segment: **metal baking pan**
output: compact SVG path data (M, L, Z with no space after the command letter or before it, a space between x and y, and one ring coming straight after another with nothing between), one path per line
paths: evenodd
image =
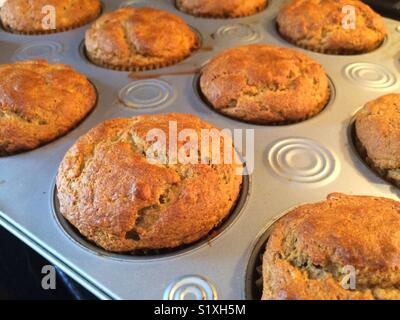
M98 89L98 105L80 125L63 137L36 150L0 159L0 224L17 236L99 297L105 299L159 299L200 298L245 299L246 270L257 242L271 222L289 208L302 203L321 201L331 192L380 196L398 199L400 192L394 186L378 177L357 155L348 134L354 113L366 102L387 93L400 91L399 73L400 69L400 23L389 19L385 19L389 34L384 44L372 53L348 56L325 55L298 49L323 64L331 81L333 96L329 104L320 114L304 122L285 126L270 126L254 125L230 119L210 109L197 92L195 71L224 49L252 43L262 43L295 48L280 37L276 30L275 19L282 1L272 0L266 10L253 16L229 20L196 18L182 13L175 8L172 0L137 0L124 2L103 0L103 12L115 10L121 5L152 6L167 10L181 16L201 35L203 48L181 63L167 68L147 72L136 80L127 72L109 70L93 65L85 58L82 42L87 26L67 32L40 36L23 36L0 31L0 64L24 59L45 58L52 62L63 62L86 74ZM160 255L129 257L102 252L79 238L58 215L54 201L55 178L60 162L68 148L82 135L102 121L116 117L128 117L145 113L173 112L194 114L222 128L254 129L255 135L254 172L249 178L237 213L225 222L223 229L213 238L180 251Z

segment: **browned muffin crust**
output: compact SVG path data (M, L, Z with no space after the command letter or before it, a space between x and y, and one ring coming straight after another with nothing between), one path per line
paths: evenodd
M58 32L67 30L81 26L95 19L101 12L101 2L98 0L38 0L7 0L1 8L0 11L1 22L6 30L19 33L36 34ZM47 6L52 6L55 8L56 20L56 30L47 30L43 28L43 21L49 13L48 11L41 12Z
M277 18L278 29L281 35L289 41L301 47L314 51L331 54L358 54L372 51L381 45L385 38L387 32L382 18L369 7L361 1L355 0L293 0L283 7L280 11ZM347 29L343 28L343 21L348 13L341 12L345 6L351 6L355 8L356 21L355 29Z
M199 47L199 39L196 33L179 17L171 13L162 10L151 8L122 8L113 12L105 14L96 21L86 33L85 43L88 56L94 63L106 67L125 70L140 70L160 68L179 62L188 56Z
M192 15L201 17L218 18L234 18L252 15L266 8L268 1L266 0L219 0L217 1L213 0L176 0L175 2L178 9L184 12Z
M57 187L61 213L86 237L108 251L123 252L139 249L152 249L173 248L196 241L206 236L228 216L233 208L240 192L242 176L236 174L237 165L221 163L217 165L205 164L151 164L145 156L152 144L146 140L147 132L156 128L166 133L169 142L169 121L177 121L178 132L184 129L194 129L200 138L200 129L210 129L214 127L193 115L175 114L171 113L160 115L144 115L131 118L114 119L104 122L79 139L66 155L60 167L57 179ZM178 151L181 147L185 142L178 142Z
M364 108L357 114L355 124L357 143L358 151L365 157L366 162L382 176L386 179L400 187L400 94L388 94L366 104Z
M201 91L210 104L218 111L228 116L245 121L263 124L286 124L304 120L320 112L328 102L330 96L328 79L322 66L302 53L293 50L263 45L250 45L226 50L213 59L202 72L200 80Z
M263 259L263 299L321 299L325 300L348 299L400 299L400 203L391 199L363 196L350 196L336 193L328 196L328 201L300 206L289 213L277 222L271 233ZM356 273L356 290L345 290L340 282L349 271L342 270L346 266L354 266Z
M89 112L96 104L96 90L86 77L64 64L49 64L45 61L37 60L0 65L0 156L8 155L27 150L33 149L54 139L64 134L77 125Z

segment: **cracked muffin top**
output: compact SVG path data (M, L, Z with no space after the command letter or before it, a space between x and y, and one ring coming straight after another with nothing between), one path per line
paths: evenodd
M400 202L384 198L365 196L352 196L335 193L329 195L327 200L319 203L303 205L293 210L278 221L272 230L263 259L263 299L310 299L314 300L359 299L400 299L400 208ZM355 275L354 290L347 290L345 284L351 284L346 277Z
M299 46L311 50L331 54L357 54L369 52L380 46L386 35L386 29L382 18L369 7L361 1L353 0L293 0L283 7L280 11L277 18L278 29L281 35L289 41Z
M45 61L37 60L35 61L27 61L0 65L0 156L8 155L27 150L33 149L64 134L77 125L89 112L96 104L96 90L86 77L64 64L49 64Z
M215 110L223 114L244 121L263 124L285 124L304 120L320 112L328 102L330 96L328 79L322 66L302 53L289 49L263 45L250 45L226 50L213 59L202 71L200 81L201 92Z
M215 18L234 18L252 15L266 8L268 1L266 0L217 0L219 1L211 0L176 0L176 5L178 9L184 12L195 16Z
M375 167L380 170L386 170L386 176L400 186L400 94L388 94L366 104L361 111L357 113L355 125L356 129L356 135L362 147L366 152L369 161Z
M7 0L1 8L0 11L1 22L6 29L13 32L28 33L43 33L63 31L81 26L95 19L101 13L101 2L98 0L38 0ZM50 16L52 12L52 8L54 8L55 18L55 25L56 29L48 30L48 24Z
M179 17L166 11L152 8L122 8L113 12L107 13L98 19L86 32L85 43L88 56L94 63L106 67L125 70L140 70L160 68L179 62L190 55L199 45L199 39L196 33Z
M174 154L168 146L165 152L155 150L156 140L162 144L162 138L151 138L152 129L165 133L165 141L169 141L169 125L175 123L179 134L185 129L201 137L201 130L215 127L192 115L172 114L148 115L108 120L81 137L67 153L61 164L57 178L57 187L61 213L87 238L108 251L123 252L145 249L156 249L173 248L194 242L205 237L230 214L240 193L242 177L239 171L243 168L242 164L210 164L211 153L201 153L203 162L197 163L199 152L194 149L193 157L194 161L173 161ZM183 150L182 146L187 144L187 140L178 140L177 150ZM220 148L222 157L224 138L220 136Z

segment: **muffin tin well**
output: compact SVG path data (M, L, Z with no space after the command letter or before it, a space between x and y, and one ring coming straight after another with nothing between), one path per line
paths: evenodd
M204 246L211 245L210 243L229 229L230 225L234 223L246 206L250 185L250 176L244 175L239 197L236 203L228 217L222 221L220 225L210 231L208 236L191 244L183 245L176 248L153 250L135 250L131 252L119 253L115 253L109 252L101 248L81 235L79 231L63 217L59 209L59 204L56 186L53 189L53 200L52 209L56 220L59 225L71 240L75 242L85 249L90 251L95 254L114 259L123 261L158 260L167 258L171 258L188 253Z
M56 30L52 29L48 30L44 30L40 32L29 32L12 30L8 28L6 28L0 18L0 29L8 33L10 33L23 36L31 36L29 37L36 36L41 37L54 34L68 32L89 25L98 18L104 13L104 8L105 6L102 0L100 0L100 9L96 17L93 18L87 21L82 22L64 29Z
M392 184L395 189L397 187L395 181L389 178L388 178L387 174L384 170L380 170L373 166L372 162L368 161L368 156L366 152L362 147L356 133L356 122L357 114L365 107L360 107L356 112L349 122L348 131L348 135L349 143L353 152L357 155L358 159L371 171L378 177L388 183Z
M307 2L297 1L293 3L288 3L277 16L276 21L276 30L279 35L288 42L304 49L325 54L342 55L357 55L371 52L376 50L381 47L385 40L385 28L378 14L369 10L368 6L362 2L350 4L345 1L339 0L320 5L315 2L308 4ZM340 29L335 30L336 34L330 38L330 27L334 27L331 21L342 19L341 24L343 29L354 28L361 32L353 33L351 38L345 33L340 33ZM368 32L371 28L375 33L369 33L368 38L361 36L363 31ZM307 21L301 19L304 10L307 10ZM342 16L336 15L342 11ZM305 35L303 31L309 31Z
M340 56L358 56L367 55L384 48L386 45L388 40L388 36L386 35L383 40L376 48L369 52L357 53L351 52L350 50L347 54L346 52L340 53L335 54L331 52L323 52L316 50L300 47L295 44L287 38L281 34L279 30L279 26L275 19L275 26L276 32L282 39L284 41L288 44L294 46L295 48L312 51L316 53L327 55Z
M50 139L46 140L42 140L38 145L33 148L23 148L19 150L14 151L8 155L1 155L0 158L10 158L16 156L20 154L30 154L31 152L35 152L35 150L39 150L55 143L60 139L70 134L73 134L74 131L78 130L78 128L88 120L95 111L98 105L99 101L99 94L98 90L96 86L91 79L86 78L86 82L92 86L94 93L94 100L89 111L82 117L78 119L76 123L67 130L61 132L62 133L55 136ZM14 54L11 59L15 58L16 54L20 54L22 50L18 49ZM53 61L46 59L44 59L49 61L49 63L58 63L58 61ZM26 59L20 59L23 60L35 60L31 58ZM40 51L44 53L42 54L47 54L47 51ZM46 124L48 122L41 120ZM25 46L21 48L26 48ZM39 44L42 46L42 43ZM12 63L12 61L9 62Z
M244 282L244 298L247 300L260 300L262 296L263 286L262 270L262 266L263 256L267 246L269 237L275 225L279 220L299 206L302 206L300 204L285 210L279 214L267 224L259 235L255 237L254 243L253 243L249 252L248 262L246 268Z
M104 64L100 64L95 62L90 59L85 43L85 39L82 40L79 46L79 52L82 58L87 61L87 63L93 64L95 66L101 68L117 71L126 72L124 71L131 72L140 72L145 71L165 69L166 68L180 63L184 63L188 59L199 51L203 50L203 40L202 35L197 29L190 25L188 25L191 30L197 35L198 46L192 50L189 56L188 56L182 60L170 64L165 67L161 68L157 68L156 66L139 68L140 67L125 68L112 66L108 66Z
M177 0L173 0L174 6L177 10L184 12L184 11L188 11L187 15L188 14L192 15L199 18L216 19L234 19L246 17L258 14L267 9L270 4L272 0L268 0L261 6L254 6L253 1L249 0L250 4L247 4L247 9L243 9L247 11L247 12L243 11L240 13L236 13L236 14L227 8L227 10L221 13L211 12L196 13L191 10L189 2L189 8L184 5L179 10L179 5ZM200 4L197 3L193 6L195 10L195 8Z
M220 112L215 108L212 105L205 96L202 91L200 86L201 70L196 73L193 79L193 89L197 97L203 104L209 108L211 112L217 113L224 117L230 118L236 121L243 122L256 125L250 121L240 120L236 118L230 117ZM335 86L331 77L327 76L329 83L329 98L327 102L322 110L311 117L301 121L293 122L282 123L272 124L258 124L258 125L263 126L284 126L296 124L309 120L315 117L317 117L333 104L335 99L336 91Z
M262 296L263 283L262 274L262 263L263 257L271 230L271 226L266 232L261 235L254 247L249 259L248 265L246 270L245 281L245 291L244 295L246 300L260 300Z
M171 288L181 288L182 279L189 279L190 285L198 285L197 279L207 279L215 291L213 298L228 299L259 299L261 290L256 286L261 255L267 239L269 227L288 208L325 199L327 194L334 192L380 196L399 200L399 190L379 177L365 165L355 149L350 135L353 116L360 106L387 93L400 91L399 73L400 33L396 30L400 25L398 21L384 19L389 33L384 45L372 52L360 55L336 56L307 51L290 44L277 33L275 19L283 1L272 0L264 11L249 17L234 19L208 19L191 16L176 9L173 0L131 0L125 1L103 0L103 12L110 12L122 6L152 6L169 11L182 17L202 38L202 48L180 63L169 67L135 74L98 67L85 58L82 40L90 24L67 32L38 36L19 35L0 30L0 63L9 63L19 60L43 58L68 64L91 79L98 92L98 104L84 121L66 135L38 149L13 156L0 158L0 224L23 240L98 296L105 299L179 299L182 295L164 294ZM252 176L247 178L237 208L218 230L207 239L173 252L152 252L136 256L108 253L84 239L58 212L54 192L55 178L60 163L66 152L78 138L103 121L112 118L173 112L193 114L221 128L241 129L245 138L246 130L254 130L254 151ZM211 109L201 97L198 90L199 70L216 55L226 49L250 43L259 43L291 48L302 52L323 65L330 79L331 99L323 111L308 120L291 125L279 126L256 125L231 119Z

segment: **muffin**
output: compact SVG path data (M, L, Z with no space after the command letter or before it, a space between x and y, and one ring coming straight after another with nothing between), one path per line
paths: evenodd
M133 71L159 68L174 64L186 58L199 47L199 39L196 33L179 17L171 13L162 10L151 8L122 8L113 12L105 14L94 23L86 33L85 42L88 57L94 63L108 68Z
M138 250L150 250L175 248L192 243L205 237L228 217L234 207L241 189L242 177L237 171L244 167L240 164L210 163L211 153L202 155L202 159L208 160L196 163L200 154L195 149L193 161L173 161L174 154L168 146L164 152L154 147L159 143L164 146L161 139L150 137L152 130L161 131L165 134L165 141L169 141L169 125L176 122L178 134L184 129L190 130L200 137L202 129L216 129L211 125L192 115L170 113L158 115L144 115L131 118L123 118L108 120L87 133L69 150L61 164L57 178L57 191L60 207L60 213L87 238L108 251L134 253ZM220 137L221 157L223 153L224 138ZM186 141L178 142L177 150L181 150ZM157 154L158 158L150 155Z
M279 13L277 19L278 30L284 38L296 45L309 50L330 54L359 54L372 51L381 45L384 40L386 35L386 31L383 19L368 6L361 1L353 0L293 0L282 8ZM348 24L352 16L352 12L345 10L351 5L355 10L355 22L354 27Z
M364 108L356 115L355 125L356 145L360 154L373 169L384 178L400 187L400 94L388 94L366 104Z
M213 0L176 0L176 5L178 9L188 14L201 17L218 18L234 18L252 15L266 8L268 0L221 0L217 1Z
M100 0L33 0L7 0L1 8L0 13L1 21L4 28L11 32L27 34L38 34L64 31L79 27L93 20L101 14L101 4ZM49 16L52 12L50 6L54 7L55 19L55 29L48 29L51 26Z
M10 155L19 152L36 148L66 133L74 127L94 108L96 101L96 93L95 89L88 79L65 64L49 64L45 61L37 60L35 61L27 61L0 65L0 156Z
M287 124L302 121L319 113L326 105L330 97L329 82L323 67L302 53L293 50L263 45L250 45L226 50L213 59L201 72L200 81L200 90L207 102L217 111L227 116L249 122L261 124Z
M365 196L350 196L336 193L328 196L327 201L300 206L289 213L277 222L269 238L263 260L263 299L333 300L400 299L400 225L400 202L389 199ZM355 287L346 289L350 275L355 281Z

